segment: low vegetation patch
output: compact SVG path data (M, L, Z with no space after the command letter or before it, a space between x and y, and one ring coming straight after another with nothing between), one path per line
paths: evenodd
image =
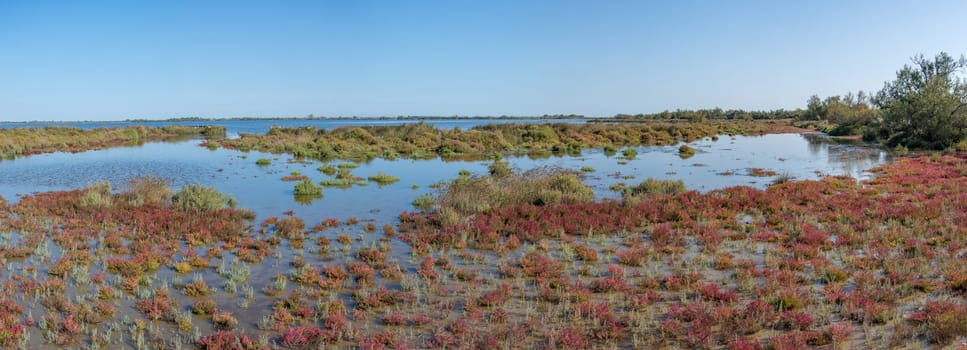
M570 203L587 202L593 200L593 192L577 177L576 173L557 169L536 169L527 172L481 176L460 177L446 185L439 199L441 211L467 215L483 212L492 209L517 204L525 204L541 205L555 203Z
M182 139L188 137L224 137L226 131L224 127L218 126L204 126L200 127L188 126L147 127L142 126L127 126L129 127L84 129L68 127L16 128L0 129L0 159L12 159L17 157L56 152L77 152L121 146L141 145L147 142Z
M374 182L380 185L386 185L394 183L400 181L399 177L393 176L394 175L385 174L380 172L375 175L368 176L368 181Z
M691 141L720 134L739 134L754 135L801 130L791 127L789 121L761 121L721 120L701 122L675 121L643 121L633 123L607 124L590 123L586 124L559 123L547 124L493 124L473 127L469 129L442 130L425 123L406 124L393 126L350 126L329 130L306 127L289 128L275 127L263 135L242 134L240 138L213 141L226 148L290 154L296 156L326 161L336 159L363 161L377 158L394 159L401 157L420 159L439 157L454 159L487 159L497 155L525 155L541 156L579 154L584 148L608 148L659 145L668 145L683 141ZM356 167L357 163L339 163L338 168ZM634 157L627 148L624 156L629 159Z
M306 179L301 181L295 185L294 190L294 194L298 196L317 196L322 194L322 188L318 186L311 180Z
M222 193L213 187L206 187L195 184L190 184L185 186L172 197L172 203L178 209L184 211L209 211L221 209L227 206L234 207L235 200L229 196Z

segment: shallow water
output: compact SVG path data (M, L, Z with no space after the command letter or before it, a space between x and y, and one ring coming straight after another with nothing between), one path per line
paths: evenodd
M313 161L291 163L291 156L220 149L212 151L198 146L199 140L174 143L150 143L142 146L117 148L79 153L53 153L0 162L0 194L9 201L16 201L19 194L80 188L97 181L109 180L117 190L132 178L150 174L169 179L175 189L191 182L214 187L237 198L239 206L256 212L260 220L292 209L310 225L331 217L343 219L352 216L384 222L392 220L401 211L412 210L411 201L421 194L433 192L431 184L456 177L460 169L483 175L488 163L479 161L412 160L404 159L392 161L378 159L361 165L352 174L365 178L380 172L400 177L399 182L383 186L370 182L368 186L354 186L348 189L325 188L323 198L300 204L293 197L294 182L281 181L282 177L296 170L316 182L328 177L315 169L324 163ZM506 159L512 167L525 170L546 166L577 170L589 166L595 170L586 174L586 180L600 199L617 196L608 187L619 182L635 184L647 178L682 179L689 189L704 191L738 185L746 185L762 188L768 186L777 176L756 177L748 175L751 168L760 168L791 176L796 179L816 179L824 175L848 175L860 179L868 177L867 170L890 160L885 151L874 148L831 144L828 139L814 135L777 134L753 137L724 136L715 141L708 138L689 144L698 151L693 157L684 160L678 156L678 145L639 147L637 158L629 160L594 149L586 150L579 156L553 156L546 158L511 157ZM259 158L273 159L271 165L259 166L254 163Z

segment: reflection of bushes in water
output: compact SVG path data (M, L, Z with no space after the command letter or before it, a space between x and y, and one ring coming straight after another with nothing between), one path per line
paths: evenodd
M593 200L593 193L574 173L558 169L536 169L521 173L510 173L502 176L470 177L461 177L452 181L443 189L439 199L441 211L451 210L459 214L473 214L496 208L514 204L528 204L541 205L555 203L587 202Z

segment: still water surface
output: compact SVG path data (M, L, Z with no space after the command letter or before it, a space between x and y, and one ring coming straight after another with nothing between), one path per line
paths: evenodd
M16 201L18 196L35 192L81 188L96 181L109 180L117 190L131 178L150 174L169 179L175 189L192 182L214 187L237 198L239 206L255 211L260 219L292 210L309 224L331 217L343 219L353 216L387 223L402 211L413 210L410 203L419 195L433 192L430 184L454 178L463 169L479 174L485 174L488 162L473 161L413 160L377 160L361 164L352 174L365 178L380 172L397 176L402 180L383 187L374 183L347 189L325 188L323 198L307 203L298 203L293 196L293 182L280 181L295 170L317 182L328 177L315 169L324 163L314 161L291 162L291 156L220 149L212 151L198 146L198 139L174 143L150 143L142 146L117 148L79 153L52 153L0 162L0 194L9 201ZM511 166L523 170L546 166L577 170L587 166L595 170L586 174L585 182L593 188L598 198L612 198L618 196L608 188L615 183L637 184L647 178L682 179L689 189L703 191L739 185L765 188L776 176L757 177L748 175L751 168L760 168L800 179L816 179L824 175L848 175L860 179L870 176L867 170L890 160L883 150L861 146L835 145L819 134L777 134L753 137L722 137L717 140L706 139L690 143L697 151L696 156L682 160L677 153L678 145L639 147L637 157L631 160L621 159L620 154L608 156L600 150L586 150L580 155L534 159L526 157L507 158ZM254 163L259 158L273 159L270 166L259 166Z

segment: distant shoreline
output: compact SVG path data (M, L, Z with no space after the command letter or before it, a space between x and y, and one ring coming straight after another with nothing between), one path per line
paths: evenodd
M330 120L334 121L357 120L397 120L401 121L414 120L522 120L545 119L590 119L582 115L564 115L520 116L400 116L392 117L388 116L376 117L317 117L313 116L301 117L238 117L216 118L187 117L183 118L151 119L96 120L69 121L59 120L7 121L0 121L0 124L29 124L40 123L63 124L108 123L133 123L156 122L184 122L233 121L268 121L279 120L323 121Z

